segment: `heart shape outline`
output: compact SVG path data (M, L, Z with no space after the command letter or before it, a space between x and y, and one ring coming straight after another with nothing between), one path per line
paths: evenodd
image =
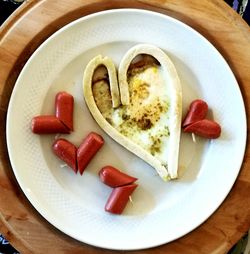
M83 78L83 93L85 101L93 117L101 128L113 139L125 148L142 159L154 168L163 180L173 179L178 177L178 157L181 128L182 108L182 93L180 81L174 65L166 53L157 47L149 44L138 44L126 52L120 63L118 71L118 75L119 85L116 79L117 75L116 72L116 68L112 60L108 56L103 57L100 55L91 60L85 68ZM127 71L131 62L136 56L141 54L147 54L153 56L160 63L164 70L168 75L168 79L173 96L171 99L172 111L173 109L170 127L171 136L170 141L170 145L172 148L168 158L168 164L164 164L157 159L152 155L141 147L123 135L108 123L99 110L95 102L92 87L92 79L95 71L98 66L103 65L107 68L109 76L110 82L109 81L113 107L116 107L116 102L120 100L122 105L129 105L129 94L127 78ZM117 96L121 97L118 99L115 97Z
M78 148L71 142L66 139L62 138L56 139L52 145L52 149L55 155L58 157L68 165L76 174L79 170L79 173L82 175L84 171L93 158L99 150L100 150L104 143L104 140L101 135L98 134L94 132L90 132L83 140Z

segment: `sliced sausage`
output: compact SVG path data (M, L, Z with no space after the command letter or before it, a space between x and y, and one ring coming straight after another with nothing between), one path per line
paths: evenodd
M31 128L33 133L40 134L44 134L63 133L67 134L69 133L69 129L55 116L47 115L43 115L41 116L37 116L32 119Z
M188 111L185 118L184 119L183 124L182 122L182 127L185 127L197 121L199 121L205 119L208 110L208 106L206 102L202 100L198 99L196 100L195 100L191 103Z
M87 136L83 141L79 147L77 151L77 157L78 169L81 175L84 171L88 164L102 146L104 143L104 141L102 137L98 134L94 132L92 132L87 135Z
M184 128L184 132L190 132L202 137L210 139L214 139L219 137L221 133L221 129L220 125L216 122L211 120L203 119L203 120L195 122L192 124L191 124Z
M138 185L136 184L131 184L129 185L123 186L114 188L109 197L105 206L105 211L115 214L121 214L126 206L127 203L129 199L130 194L131 195Z
M73 169L76 174L77 172L77 160L76 162L77 149L73 144L65 139L61 138L62 139L58 139L53 143L52 148L54 153L69 166L69 167Z
M65 92L59 92L56 96L55 102L56 116L69 130L73 131L73 116L74 104L74 100L73 96Z
M137 178L130 176L126 174L111 166L106 166L102 168L99 173L99 176L102 182L107 185L114 188L114 187L118 187L134 183L137 179Z

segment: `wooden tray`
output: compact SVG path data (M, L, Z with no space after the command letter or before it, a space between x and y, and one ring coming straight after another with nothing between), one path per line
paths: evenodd
M0 115L1 122L0 141L0 220L0 230L13 245L22 253L120 253L113 251L99 249L79 242L61 233L40 216L28 201L21 190L14 176L10 165L6 146L5 131L5 121L9 98L16 80L24 64L37 47L54 32L66 24L85 15L105 9L129 7L148 9L160 12L181 20L195 29L206 37L218 49L228 62L237 79L244 98L248 118L249 118L250 92L250 31L248 25L229 7L223 1L217 0L170 0L166 1L160 0L117 1L101 0L27 0L5 23L1 28L0 33ZM249 144L247 144L245 158L238 178L229 195L217 211L204 223L198 228L187 235L171 243L156 248L140 251L133 251L129 253L193 253L226 253L242 236L250 227L250 164L249 160L250 152Z

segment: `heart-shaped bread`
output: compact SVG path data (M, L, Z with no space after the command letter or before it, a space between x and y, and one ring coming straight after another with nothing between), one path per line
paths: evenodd
M140 44L131 48L124 56L120 63L118 74L119 86L117 80L117 74L115 66L112 60L107 57L98 56L91 60L86 67L84 72L83 83L84 97L88 107L92 115L102 129L116 141L130 151L152 166L164 180L178 178L178 162L182 108L182 94L181 87L177 72L173 64L167 55L160 49L152 45L144 44Z

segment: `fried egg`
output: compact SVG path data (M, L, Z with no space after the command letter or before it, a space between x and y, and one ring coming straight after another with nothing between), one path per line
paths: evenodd
M166 54L160 49L152 45L140 44L127 51L120 63L118 74L118 81L115 85L111 80L115 79L116 74L107 67L106 62L112 63L110 58L98 56L99 60L93 59L92 63L99 63L95 64L89 63L85 70L83 82L85 100L93 116L97 122L112 138L155 168L158 173L164 180L178 178L178 158L180 137L182 100L181 87L177 73L173 64ZM99 74L102 67L106 67L101 78ZM111 69L115 69L113 64Z

